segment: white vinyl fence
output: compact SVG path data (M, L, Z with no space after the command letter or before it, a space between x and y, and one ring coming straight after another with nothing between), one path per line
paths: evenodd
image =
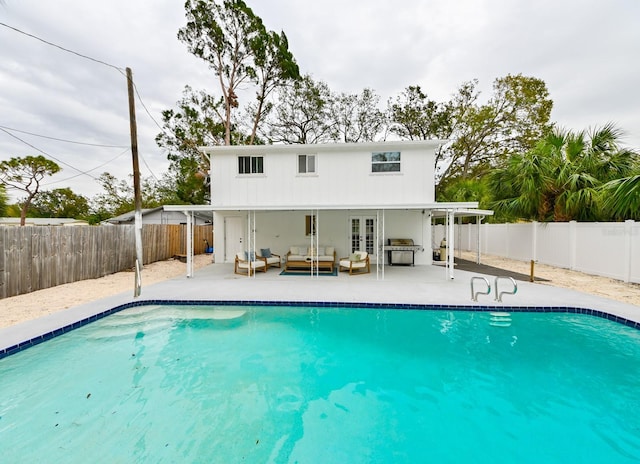
M470 251L477 251L479 243L481 254L493 255L521 261L533 261L554 266L612 278L628 282L640 283L640 223L630 220L624 222L614 223L580 223L574 221L563 223L481 224L479 228L474 224L455 225L455 250ZM438 225L434 227L433 241L437 245L444 235L444 226Z

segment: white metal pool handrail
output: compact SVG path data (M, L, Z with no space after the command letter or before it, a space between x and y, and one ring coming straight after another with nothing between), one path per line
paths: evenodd
M472 300L477 302L477 296L480 294L484 295L488 295L491 291L491 287L489 281L484 277L479 276L475 276L471 278L470 283ZM487 287L487 288L486 292L479 291L475 292L474 291L474 281L476 280L482 280L486 283Z
M516 281L511 277L505 276L496 276L494 281L495 293L496 296L494 301L502 302L502 298L501 300L503 294L516 294L516 293L518 289ZM513 287L512 291L505 291L499 292L498 287L498 283L499 279L508 279L512 281Z

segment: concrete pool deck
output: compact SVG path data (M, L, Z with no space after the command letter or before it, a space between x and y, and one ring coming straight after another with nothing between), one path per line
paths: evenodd
M229 301L262 301L376 303L496 307L496 309L513 306L522 307L573 307L602 311L640 324L640 307L571 290L535 283L517 281L518 290L515 295L504 294L502 303L495 301L494 275L456 270L454 280L447 280L442 266L385 266L383 281L381 272L377 273L374 265L370 274L348 276L344 271L337 276L280 276L280 269L272 268L266 273L260 272L251 277L233 274L233 264L212 264L195 271L191 279L184 276L144 287L144 270L142 293L139 298L133 298L133 276L131 291L67 309L38 319L21 323L0 330L0 352L53 331L127 303L149 301L153 304L159 300ZM490 295L478 295L478 303L471 300L470 279L475 276L486 277L492 287ZM509 291L513 286L507 279L499 281L500 291ZM476 290L484 290L486 286L482 280L476 282Z

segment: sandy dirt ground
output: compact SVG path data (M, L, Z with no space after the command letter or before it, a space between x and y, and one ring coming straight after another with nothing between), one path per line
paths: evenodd
M558 268L538 263L534 263L534 277L542 279L537 283L575 290L611 299L629 304L640 306L640 284L628 283L610 278L590 275L585 273ZM530 276L530 262L516 261L494 256L482 255L481 260L482 264L521 273ZM468 260L475 261L476 253L463 253L461 257Z
M125 271L99 278L75 282L37 291L0 300L0 328L11 326L17 323L38 318L58 311L128 291L134 292L135 274L131 271ZM145 286L184 275L186 271L185 264L175 259L157 262L146 265L142 273L143 286ZM212 260L211 255L202 254L194 256L194 269L198 269L210 264Z
M23 321L32 320L64 309L128 291L134 292L134 272L121 272L101 278L76 282L0 300L0 328L7 327ZM626 303L640 306L640 285L626 283L608 278L588 275L583 273L536 264L535 269L535 276L544 279L540 284L568 288L612 299ZM143 285L148 285L183 275L185 271L185 264L177 260L169 260L146 265L143 273ZM487 265L528 275L530 274L530 263L509 260L492 256L482 256L482 263ZM211 255L196 255L194 261L194 268L199 269L211 263ZM475 260L475 254L463 252L462 259Z

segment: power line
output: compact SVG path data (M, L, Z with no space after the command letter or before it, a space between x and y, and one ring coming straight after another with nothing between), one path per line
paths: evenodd
M126 77L124 70L121 68L111 64L74 51L61 46L43 39L39 37L8 25L0 21L0 25L27 36L64 51L109 67L117 70L124 76ZM61 161L34 146L29 144L21 139L10 133L6 129L13 130L0 125L0 129L24 143L41 152L61 163L71 167L76 170L78 169ZM142 106L147 114L160 130L164 133L164 130L153 117L147 108L142 99L134 82L133 86L135 91ZM157 181L158 179L144 158L142 157L144 163L151 174ZM51 138L52 139L74 143L78 143L59 139ZM31 135L39 136L36 134L27 133ZM99 147L104 145L95 145ZM21 132L28 133L23 131L17 131Z
M35 39L46 44L75 55L95 62L115 69L122 72L122 68L116 66L108 63L74 51L58 45L48 41L29 33L23 31L14 27L8 25L0 21L0 25L27 36Z
M89 175L88 173L96 170L114 161L129 151L129 148L128 148L122 152L115 157L89 170L85 171L73 176L63 179L44 184L42 184L46 186L55 184L68 181L76 178L82 175ZM90 176L97 180L99 180L92 176Z
M110 148L128 148L127 146L119 145L111 145L91 143L85 142L81 142L58 138L52 137L30 132L9 127L0 125L0 129L5 129L9 131L17 132L34 136L47 139L69 143L81 145Z
M86 173L84 172L74 166L67 163L61 160L31 144L11 133L3 128L0 128L0 132L1 130L10 136L18 140L28 146L36 150L62 164L71 168L81 173L82 175ZM94 180L98 180L97 178L89 174L86 174L93 178Z

